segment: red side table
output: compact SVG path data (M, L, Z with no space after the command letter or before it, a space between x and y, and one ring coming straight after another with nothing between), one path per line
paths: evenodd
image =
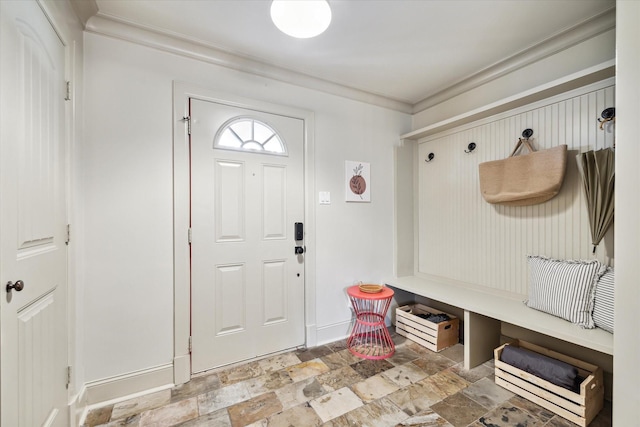
M395 347L385 324L385 317L395 291L387 287L383 287L382 291L377 293L364 293L356 286L349 287L347 291L356 315L356 322L350 336L347 341L347 348L355 355L363 358L376 360L388 358L394 354Z

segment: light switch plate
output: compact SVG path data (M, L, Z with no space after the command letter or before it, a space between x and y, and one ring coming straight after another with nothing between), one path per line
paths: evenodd
M319 192L319 202L320 204L324 204L326 205L331 204L330 196L330 192L326 191L323 191Z

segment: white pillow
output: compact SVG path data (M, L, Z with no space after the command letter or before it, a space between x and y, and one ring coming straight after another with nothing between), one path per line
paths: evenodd
M612 333L614 332L614 269L609 267L599 279L596 284L593 317L595 326Z
M599 272L604 270L605 266L601 265L597 260L590 261L560 260L551 259L538 256L528 256L529 272L529 281L528 300L524 303L531 308L557 316L591 330L595 326L592 316L595 285Z

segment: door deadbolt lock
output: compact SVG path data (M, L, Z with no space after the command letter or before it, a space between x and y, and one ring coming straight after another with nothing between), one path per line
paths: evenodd
M295 249L295 254L303 254L305 252L306 248L301 246L296 246Z

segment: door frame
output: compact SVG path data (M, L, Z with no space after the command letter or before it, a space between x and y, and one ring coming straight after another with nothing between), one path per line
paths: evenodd
M184 118L189 115L189 98L196 98L201 100L220 103L240 108L253 109L303 120L304 124L303 150L305 243L307 248L305 256L304 296L305 345L309 348L317 344L316 327L315 238L315 216L314 193L315 189L314 148L315 119L312 111L279 105L255 99L250 99L184 82L173 81L173 140L174 268L174 384L181 384L191 380L191 361L189 344L191 321L191 295L190 246L188 242L190 185L188 122Z

